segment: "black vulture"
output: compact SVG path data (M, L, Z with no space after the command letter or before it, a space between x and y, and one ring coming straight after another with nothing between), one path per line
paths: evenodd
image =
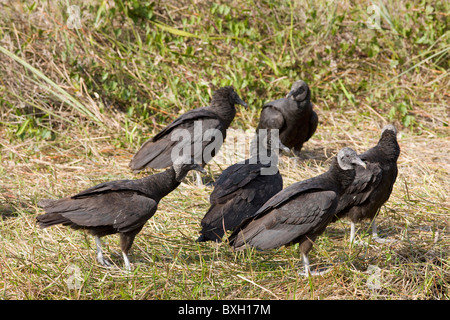
M299 80L292 85L291 91L284 98L273 101L264 105L260 115L260 119L257 129L278 129L282 149L293 149L294 153L298 155L304 143L309 140L316 130L318 123L318 117L313 108L310 98L311 93L309 87L306 82Z
M210 106L195 109L185 113L175 120L156 135L145 142L137 153L133 157L129 164L130 168L135 172L148 168L161 169L172 165L172 159L188 154L195 159L195 161L203 166L216 154L226 137L226 130L229 126L234 118L236 113L235 104L240 104L247 108L247 104L241 99L232 86L227 86L216 90L213 95Z
M41 228L59 224L77 229L84 229L94 236L97 247L97 261L104 266L110 265L103 257L101 248L100 237L116 233L120 233L120 244L126 269L130 271L130 264L127 256L136 235L140 232L147 220L155 214L159 201L165 196L178 187L182 180L190 170L206 171L198 164L183 163L177 160L176 163L166 171L136 180L119 180L102 183L90 188L75 195L57 200L45 199L37 203L47 212L37 217L37 222Z
M213 192L210 195L210 201L211 205L201 222L202 229L201 234L197 241L201 242L206 241L214 241L219 242L226 231L231 230L232 231L246 219L254 215L261 206L270 198L283 189L283 184L282 178L277 167L277 157L276 150L271 150L270 136L268 140L262 141L254 153L249 159L232 165L225 169L215 183ZM267 136L267 132L263 132L259 140L263 140L262 136Z
M394 125L389 124L384 127L377 145L358 156L367 163L367 170L356 169L356 177L350 186L341 197L333 221L343 218L349 218L351 222L351 227L350 242L353 243L355 235L355 223L367 219L372 221L372 236L375 241L380 242L386 241L378 237L375 219L378 212L381 207L389 198L398 173L397 162L400 153L400 149L396 137L397 131Z
M291 185L270 198L257 212L253 217L244 221L230 236L230 245L236 250L241 250L247 247L254 247L261 251L299 243L299 247L303 257L304 275L310 275L320 274L320 272L310 272L308 254L316 238L322 234L333 217L338 204L339 198L353 181L355 174L356 165L366 166L364 162L358 157L355 151L349 148L342 148L332 161L328 171L318 176Z

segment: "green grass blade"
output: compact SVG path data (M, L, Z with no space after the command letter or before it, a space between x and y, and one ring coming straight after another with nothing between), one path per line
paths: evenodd
M448 47L422 60L414 65L403 72L394 77L382 84L376 87L377 88L381 86L386 85L402 76L412 70L430 60L433 58L442 54L447 54L447 53L450 49L450 47Z
M199 38L201 39L202 37L196 35L185 31L179 30L170 26L164 24L160 22L151 21L151 23L152 23L159 28L165 31L167 31L175 35L182 36L182 37Z
M26 100L22 97L9 90L7 90L7 92L15 97L19 100L25 102L30 105L46 113L47 114L52 116L62 121L64 121L70 124L75 125L77 124L70 120L65 117L63 117L54 112L49 108L46 108L40 105L29 100L25 101Z
M13 53L12 53L0 45L0 52L6 55L22 65L27 69L31 71L34 75L43 80L54 89L52 93L66 103L71 107L80 113L99 124L103 125L100 119L99 119L89 110L82 104L73 97L66 91L63 89L39 70L35 68L25 61ZM42 87L42 84L39 85Z

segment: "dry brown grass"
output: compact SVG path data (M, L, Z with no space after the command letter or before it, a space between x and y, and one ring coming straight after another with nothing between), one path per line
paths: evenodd
M74 138L66 149L76 153L78 161L72 164L67 160L75 157L60 150L29 156L29 144L6 144L28 162L3 160L2 185L1 255L0 253L3 299L76 298L163 298L210 298L233 299L239 298L284 299L322 298L331 299L414 299L447 298L450 275L448 256L449 234L448 205L448 139L430 136L422 139L406 131L400 131L399 141L402 151L399 161L399 176L390 199L383 208L378 221L382 235L397 240L392 244L350 248L348 244L349 226L344 222L333 223L319 240L312 253L311 262L321 264L331 264L333 269L329 274L309 280L297 276L302 260L295 248L280 249L270 253L233 253L226 244L198 244L194 242L198 234L200 221L208 206L209 187L197 188L193 175L161 202L158 212L147 224L136 240L131 259L135 272L126 276L122 271L117 238L112 236L105 239L110 257L119 267L108 270L96 264L93 239L81 233L60 227L40 231L35 224L36 215L43 213L35 204L42 197L59 197L74 193L103 181L133 177L126 167L132 153L111 146L106 138L92 136L89 142L78 141ZM355 129L350 132L323 125L319 128L317 136L306 145L301 160L283 156L280 167L286 185L320 174L326 170L328 159L343 145L350 145L360 152L375 144L379 136L380 124L373 121L369 130L362 131ZM381 289L370 290L366 284L370 276L367 272L369 265L379 266ZM66 282L72 275L72 267L77 267L82 277L82 287L77 290L69 290ZM369 226L365 224L359 229L362 240L367 241L369 237L361 235ZM94 150L98 156L81 156L87 150ZM221 172L212 163L209 170L215 175ZM329 116L328 112L320 112L321 118L325 123ZM345 138L349 134L355 142L349 143ZM430 156L429 145L435 150Z

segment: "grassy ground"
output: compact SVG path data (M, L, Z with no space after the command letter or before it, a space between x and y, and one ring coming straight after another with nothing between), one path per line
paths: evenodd
M390 299L448 299L450 278L449 245L449 146L449 5L447 1L344 1L223 1L214 3L199 1L115 1L20 1L0 2L0 178L0 299ZM266 101L283 97L295 79L303 79L309 83L315 108L319 116L319 128L298 159L284 155L279 163L285 186L327 171L329 159L344 145L361 152L376 144L383 124L396 123L401 148L398 177L392 195L381 211L378 221L381 235L396 240L392 243L349 247L349 225L344 221L332 224L318 240L310 256L311 263L333 268L327 275L310 279L300 278L301 257L295 246L262 253L252 251L235 253L225 244L196 244L200 221L208 206L209 187L197 187L193 175L161 202L157 213L138 236L131 254L133 274L124 273L116 235L104 238L105 252L118 268L105 269L95 262L95 245L91 236L59 226L40 231L34 220L43 211L35 204L42 198L55 198L73 194L103 181L136 177L128 169L128 162L143 142L184 111L207 105L214 88L232 84L250 106L249 110L240 109L232 125L233 129L253 130L257 123L260 108ZM205 181L213 180L228 164L211 161ZM81 28L74 28L74 10L68 12L68 5L79 5ZM357 231L362 240L370 242L367 223Z

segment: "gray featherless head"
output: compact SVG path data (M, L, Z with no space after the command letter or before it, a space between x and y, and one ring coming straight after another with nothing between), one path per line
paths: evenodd
M392 124L387 124L389 125L384 126L382 130L382 131L381 135L382 134L386 131L390 131L394 132L395 136L397 133L396 127Z
M362 167L366 168L366 164L359 158L356 152L352 149L348 147L345 147L338 152L337 159L339 165L341 169L345 170L349 170L353 169L358 165L362 166Z
M175 178L178 182L182 181L189 171L194 170L198 171L202 173L206 173L206 170L199 164L195 163L194 159L190 157L178 157L173 163L173 168L175 172Z
M302 101L306 99L308 97L309 87L306 82L302 80L299 80L295 81L291 88L290 92L286 95L286 98L290 98L296 101Z

